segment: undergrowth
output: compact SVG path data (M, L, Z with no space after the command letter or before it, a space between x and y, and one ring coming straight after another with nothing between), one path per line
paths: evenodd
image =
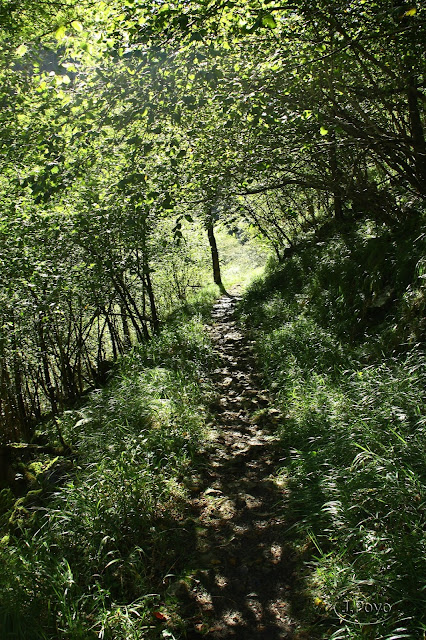
M38 475L34 490L14 505L9 501L9 521L2 519L0 590L0 626L2 639L30 640L66 638L71 640L95 638L126 639L161 637L164 617L161 612L166 584L172 574L179 571L180 556L187 546L190 533L184 526L186 492L184 479L198 459L206 433L206 400L211 392L205 376L215 358L199 312L211 307L213 296L211 292L180 313L150 343L134 349L117 364L115 375L107 387L93 392L85 406L63 414L60 426L64 438L76 453L73 465L57 463L51 470Z
M387 638L425 638L426 544L424 533L426 426L424 415L424 394L426 387L425 357L421 344L424 328L424 239L417 220L395 233L365 220L340 232L330 229L320 242L309 239L281 265L271 264L265 277L254 283L243 300L240 313L256 338L258 357L284 416L279 425L283 454L282 478L288 490L289 535L305 556L306 585L312 601L311 630L327 629L321 637L329 639Z

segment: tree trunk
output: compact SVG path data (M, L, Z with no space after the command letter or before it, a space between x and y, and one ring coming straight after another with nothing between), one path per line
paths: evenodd
M337 153L336 136L335 131L333 130L329 134L330 145L329 154L331 178L332 180L332 190L333 196L334 216L336 220L343 220L343 207L341 187L341 172L338 165Z
M412 71L408 75L408 84L407 89L411 135L413 143L416 176L420 192L425 195L426 189L426 145L425 138L418 102L418 94L417 79Z
M120 314L121 320L124 339L125 349L129 350L131 346L131 338L130 331L127 318L127 313L125 307L122 305L120 305ZM116 359L116 356L113 358Z
M152 283L150 276L149 268L148 264L145 264L145 274L144 272L146 287L150 304L151 313L152 321L152 327L155 334L159 333L160 327L160 321L158 315Z
M11 393L11 381L9 372L7 366L6 361L2 360L0 363L0 425L3 438L12 439L17 439L20 435L17 428L16 411Z
M335 88L334 83L335 78L334 57L333 55L329 61L330 64L327 76L331 102L331 111L333 118L332 128L329 134L329 140L330 144L329 151L329 159L332 184L334 215L335 219L339 220L343 220L343 209L341 185L341 172L339 168L337 153L337 148L335 126L337 116ZM334 29L330 29L329 37L330 49L331 53L334 49Z
M58 412L56 398L56 391L50 373L50 366L48 356L47 347L45 339L43 323L43 318L40 316L37 320L37 328L39 341L40 355L42 363L44 378L44 390L46 395L49 400L51 407L53 416L56 416Z
M225 294L227 293L222 282L221 275L219 257L212 221L209 221L206 226L207 226L207 233L211 251L213 272L213 276L215 284L219 287L220 291Z

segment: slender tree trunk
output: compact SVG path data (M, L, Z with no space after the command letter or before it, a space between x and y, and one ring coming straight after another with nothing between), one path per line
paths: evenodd
M154 333L158 333L160 329L160 322L157 311L154 293L153 290L152 283L149 272L148 266L145 275L146 288L150 304L152 321L152 325Z
M415 163L415 170L420 192L426 194L426 145L424 132L418 102L418 93L417 80L412 70L408 75L408 84L407 88L410 125L411 135L413 143Z
M118 358L118 350L122 355L124 351L122 348L121 341L117 337L117 333L115 329L114 325L110 316L112 304L110 303L109 309L107 311L105 307L100 307L105 316L109 331L114 361ZM127 322L127 315L126 320ZM122 309L122 307L119 308Z
M160 320L158 314L155 297L154 290L152 285L152 281L150 275L150 270L147 251L145 244L142 259L143 281L148 296L150 307L151 313L151 317L152 329L155 334L158 334L160 330Z
M125 307L122 305L120 305L120 314L123 333L124 338L124 342L126 350L131 348L131 338L130 331L127 318L127 313Z
M146 305L146 293L149 297L148 289L151 285L152 302L154 303L154 311L158 331L158 319L154 295L153 294L151 282L149 277L149 284L147 283L146 274L145 272L148 271L148 267L146 263L146 249L144 245L142 261L140 255L139 250L136 251L137 260L136 265L136 270L142 285L141 300L142 298L142 317L146 319L147 318ZM144 333L146 341L149 341L150 337L146 324L144 324ZM154 322L152 319L152 326L155 333Z
M27 411L25 403L23 391L22 366L20 355L18 353L18 345L16 339L16 329L14 316L12 311L13 326L12 337L13 361L14 391L16 407L17 418L22 435L27 439L31 436L28 429L28 420Z
M17 410L20 427L20 429L26 440L31 436L29 429L29 422L24 397L22 383L22 375L19 361L15 359L14 366L14 376Z
M213 223L210 219L206 224L207 230L208 238L210 246L212 259L213 275L214 281L217 286L219 286L221 292L226 294L225 288L222 282L219 257L216 240L214 233Z
M334 84L334 77L335 73L334 64L334 55L330 59L330 65L328 74L328 85L331 101L331 110L333 117L332 129L329 134L329 140L330 144L329 151L329 158L333 197L334 217L338 220L343 220L343 209L341 185L341 172L338 165L337 148L335 126L337 116L336 107L336 100ZM329 35L330 51L334 51L334 31L332 28Z
M76 323L77 343L77 350L76 371L79 393L82 394L83 392L82 364L83 340L83 321L82 306L80 298L79 301L79 314L78 323Z
M2 429L4 438L5 435L10 440L19 438L19 434L17 430L16 411L11 394L11 380L6 361L2 360L0 363L0 424L3 423Z
M112 274L110 275L112 283L122 302L127 312L127 314L136 332L137 340L142 343L146 339L146 335L144 335L146 328L144 321L140 318L142 321L142 326L140 326L133 314L132 310L129 305L127 298L129 294L125 287L118 278L115 278ZM130 298L130 302L132 301Z
M343 208L341 192L341 183L340 185L341 175L338 165L335 133L333 130L330 135L330 142L331 142L329 155L330 159L330 166L332 181L334 208L334 215L337 220L343 220Z
M37 321L37 326L41 359L42 363L45 387L45 391L50 403L52 411L52 415L56 416L58 412L55 387L50 374L50 366L48 356L47 345L45 339L43 319L40 315Z

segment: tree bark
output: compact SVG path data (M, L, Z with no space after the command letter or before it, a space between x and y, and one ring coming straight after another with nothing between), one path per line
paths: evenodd
M341 191L341 174L338 166L336 142L335 132L333 130L330 134L330 167L332 181L332 185L334 206L334 217L338 220L343 220L343 209Z
M418 102L418 94L417 79L413 71L408 72L408 79L407 88L410 126L414 152L416 177L418 182L419 189L422 194L426 194L426 145L424 132Z
M220 264L219 257L216 240L214 233L213 223L210 219L206 224L207 230L208 238L211 251L212 260L213 276L214 281L217 286L219 286L220 291L225 294L227 293L223 284L221 276Z
M144 277L145 275L146 288L150 304L152 321L152 327L155 334L159 333L160 327L160 321L158 315L152 283L150 276L149 267L146 263Z

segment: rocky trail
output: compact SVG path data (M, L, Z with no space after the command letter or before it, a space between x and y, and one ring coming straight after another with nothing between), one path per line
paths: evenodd
M289 524L285 516L286 489L272 478L283 454L274 435L274 425L280 413L271 407L268 392L261 388L259 375L255 373L252 346L238 328L234 315L238 298L223 296L214 306L210 331L221 364L213 373L218 396L212 411L215 417L216 439L205 465L205 470L193 489L192 516L195 522L195 537L191 560L194 569L185 593L179 596L183 603L182 616L190 623L186 637L192 639L203 637L260 640L306 638L305 634L296 632L297 625L292 615L292 599L297 591L296 560L294 550L284 542Z

